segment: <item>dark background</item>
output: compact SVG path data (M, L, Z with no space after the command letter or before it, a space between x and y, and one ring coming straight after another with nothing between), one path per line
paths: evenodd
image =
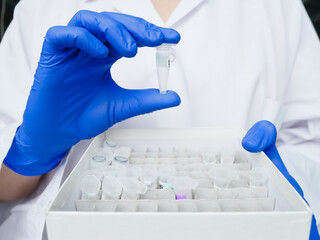
M308 13L310 17L317 32L319 39L320 37L320 0L303 0L303 2Z
M8 26L13 16L13 12L15 5L20 1L18 0L0 0L0 41L1 41L3 33ZM4 5L4 9L3 7Z
M0 0L0 41L1 41L3 33L8 26L13 16L13 12L15 5L20 1L18 0ZM317 32L320 39L320 0L302 0L310 17Z

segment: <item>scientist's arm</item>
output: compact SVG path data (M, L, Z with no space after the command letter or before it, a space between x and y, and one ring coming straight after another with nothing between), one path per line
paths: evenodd
M23 123L18 127L11 146L3 162L7 167L19 175L28 176L40 176L57 167L67 151L80 140L92 138L103 132L118 122L128 118L162 109L179 105L181 100L176 93L171 91L163 95L156 89L129 90L118 86L111 76L110 69L117 60L123 57L134 57L137 53L138 47L150 47L157 46L163 43L178 43L181 35L172 29L160 28L140 18L122 14L105 12L99 13L88 11L79 11L71 20L67 26L56 26L49 29L45 37L40 59L23 117ZM0 195L7 193L5 184L1 183ZM32 182L38 178L28 178L28 186L32 188ZM13 182L12 187L18 192L20 187Z
M23 176L15 172L8 168L3 164L2 164L0 172L0 201L15 201L20 199L30 194L34 191L38 184L41 178L41 176Z

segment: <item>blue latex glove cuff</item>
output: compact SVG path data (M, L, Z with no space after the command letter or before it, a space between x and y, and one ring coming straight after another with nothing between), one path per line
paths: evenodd
M275 144L276 144L277 132L276 127L269 121L264 120L258 122L249 130L245 136L242 141L242 145L247 151L252 152L259 152L264 151L264 152L278 169L290 183L305 201L307 202L304 196L303 192L301 188L297 182L290 174L284 164L280 156ZM318 240L320 239L318 231L316 224L315 216L312 216L312 221L309 240Z
M17 173L21 175L28 176L36 176L44 174L50 171L58 166L60 162L64 157L65 153L63 153L52 159L41 159L31 158L33 154L29 151L27 147L23 147L20 143L18 139L19 139L19 132L17 131L11 146L8 152L6 157L3 162L8 168ZM22 159L25 161L13 161Z

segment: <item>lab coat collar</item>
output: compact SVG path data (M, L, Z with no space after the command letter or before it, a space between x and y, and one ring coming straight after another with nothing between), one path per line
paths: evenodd
M190 13L201 4L204 0L182 0L176 8L166 23L164 23L152 4L151 0L113 0L112 3L114 8L119 12L141 17L157 25L165 27L171 27ZM105 0L84 0L86 2L103 1Z

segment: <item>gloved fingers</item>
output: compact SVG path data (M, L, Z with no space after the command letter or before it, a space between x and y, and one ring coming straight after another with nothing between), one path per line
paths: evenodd
M165 38L164 41L164 43L171 43L175 44L179 42L181 39L181 37L179 33L175 30L171 28L165 28L159 27L160 30L163 34Z
M180 40L180 35L175 29L165 28L159 27L141 18L119 13L108 12L104 12L101 14L111 17L125 26L125 27L136 41L139 46L145 46L152 47L160 45L163 43L178 43Z
M180 104L181 100L179 96L176 92L172 91L168 91L167 94L160 94L158 89L134 90L129 90L123 89L124 93L122 94L126 94L130 97L124 99L123 104L116 106L121 114L117 116L116 121L117 122L139 115L144 114L163 109L177 106ZM129 102L131 104L126 104Z
M181 101L179 95L172 91L168 91L167 94L159 94L159 90L155 89L137 90L129 90L118 87L116 83L112 81L111 84L115 85L115 89L111 94L115 96L112 96L113 100L105 100L106 95L103 90L99 95L99 101L94 103L93 107L83 111L83 115L79 120L79 124L80 128L87 128L91 126L93 127L84 138L89 139L101 133L115 124L129 118L143 114L149 113L154 111L172 107L179 105ZM86 119L94 119L94 124L88 124Z
M274 146L276 141L277 133L275 126L270 122L265 120L261 121L260 121L253 125L253 127L249 130L245 136L242 141L242 145L247 151L252 152L258 152L263 151L267 149L272 146Z
M51 28L47 31L45 39L42 50L43 53L54 52L60 51L66 48L78 48L92 57L97 58L103 58L108 56L108 48L100 41L88 31L85 29L76 27L56 26Z
M121 23L106 15L90 11L85 10L81 10L75 14L73 18L69 22L68 26L74 26L84 28L91 32L95 36L103 42L111 45L113 49L118 53L114 54L118 57L126 56L124 57L132 57L136 55L137 51L137 46L136 42L132 37L128 31Z

